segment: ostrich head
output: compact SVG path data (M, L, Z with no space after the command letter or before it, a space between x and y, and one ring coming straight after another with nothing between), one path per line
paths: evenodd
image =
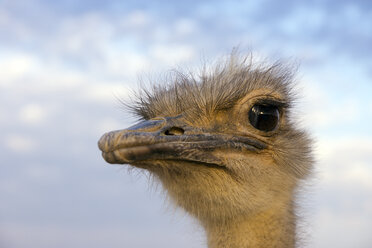
M141 120L138 124L123 130L106 133L99 141L99 147L107 163L128 164L146 170L158 178L174 203L196 217L208 231L216 226L222 226L265 213L274 211L292 212L293 194L299 181L307 176L311 170L310 140L305 132L297 127L290 113L293 101L293 92L292 74L279 63L269 66L256 66L251 62L233 55L229 59L210 70L203 70L199 76L175 73L166 84L156 85L150 90L143 90L130 107ZM293 221L289 220L284 224L293 225Z

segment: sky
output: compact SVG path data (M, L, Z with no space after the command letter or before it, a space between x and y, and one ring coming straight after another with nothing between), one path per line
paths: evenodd
M229 54L235 46L243 53L251 52L259 58L271 61L282 59L298 65L299 99L297 117L315 139L316 174L301 195L301 229L305 238L304 247L372 247L372 132L370 128L372 121L372 1L295 1L291 0L237 1L102 1L0 0L0 247L8 248L79 247L181 247L206 248L206 242L202 229L186 214L168 205L160 186L149 182L148 175L121 165L109 165L104 162L97 147L97 141L104 132L127 127L135 122L134 118L123 109L119 100L128 98L140 79L164 74L175 68L197 68L204 61L213 61Z

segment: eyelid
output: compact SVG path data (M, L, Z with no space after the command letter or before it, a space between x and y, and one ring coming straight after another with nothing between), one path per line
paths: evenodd
M286 103L286 102L275 99L260 99L256 101L255 104L268 105L276 106L276 107L280 108L284 108L288 107L288 103Z

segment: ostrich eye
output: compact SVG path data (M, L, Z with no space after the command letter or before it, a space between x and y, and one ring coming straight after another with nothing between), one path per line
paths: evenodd
M277 126L279 122L279 112L278 107L271 105L266 105L256 104L250 109L249 114L249 120L252 126L259 130L268 132L274 130Z

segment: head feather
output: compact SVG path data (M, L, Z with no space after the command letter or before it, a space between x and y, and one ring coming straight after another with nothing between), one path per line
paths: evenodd
M149 119L161 116L176 116L181 114L192 119L211 116L218 111L230 108L234 106L236 102L252 91L258 89L264 89L279 93L287 100L286 104L290 105L292 100L293 70L290 70L279 61L273 64L269 65L265 63L254 63L251 56L243 57L233 53L226 59L220 61L210 68L203 66L199 73L185 73L175 70L170 72L162 83L151 82L150 88L141 88L140 91L136 92L134 101L126 104L130 111L134 113L140 119Z

